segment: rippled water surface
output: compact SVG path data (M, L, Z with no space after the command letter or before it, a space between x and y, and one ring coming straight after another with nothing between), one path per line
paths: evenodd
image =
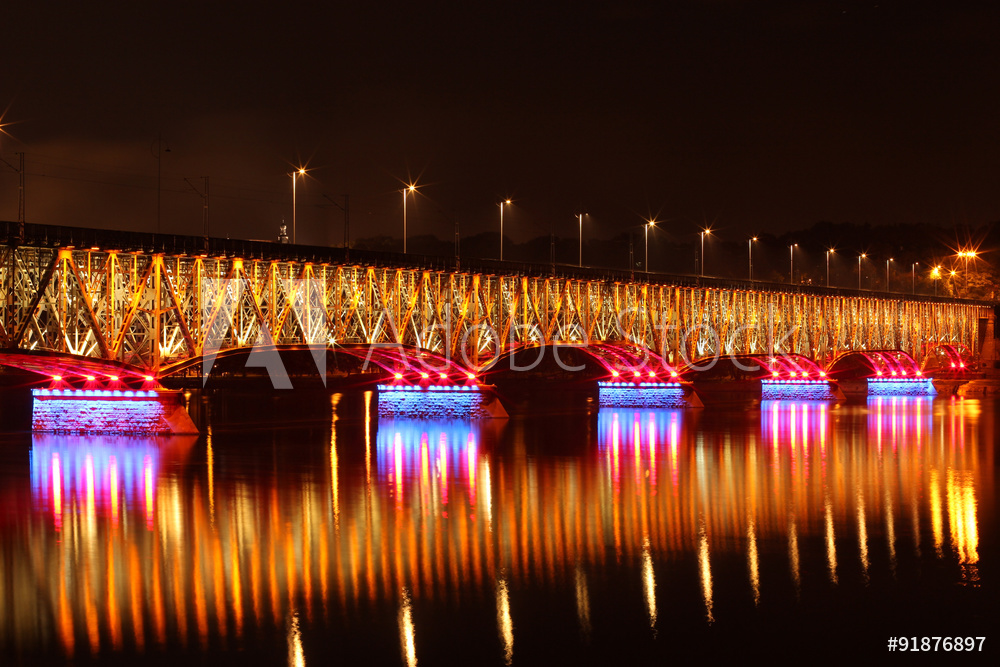
M14 664L109 662L117 664L374 664L378 665L636 663L773 654L810 662L836 655L884 660L889 636L987 636L985 651L1000 640L997 621L996 422L1000 405L980 400L883 398L860 404L786 403L682 411L618 410L479 423L379 420L371 396L332 396L327 418L307 429L218 430L197 438L152 439L42 435L6 437L0 446L0 658Z

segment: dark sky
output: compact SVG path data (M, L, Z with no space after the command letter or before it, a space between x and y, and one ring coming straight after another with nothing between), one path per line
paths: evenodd
M979 224L1000 219L1000 107L1000 8L994 3L778 2L763 0L641 3L466 2L450 4L197 2L14 3L4 8L0 96L9 135L0 136L3 159L16 166L15 150L27 153L27 221L153 231L157 213L156 135L170 151L162 153L162 223L165 232L201 233L201 199L184 180L210 176L212 235L271 239L282 217L291 220L291 167L302 162L311 172L298 186L298 240L309 243L340 243L342 216L322 195L351 194L352 236L402 235L401 183L414 178L422 190L408 206L409 233L452 237L456 216L465 235L498 228L498 198L511 196L516 204L505 216L505 232L517 242L539 234L576 235L576 212L587 211L586 234L607 238L655 214L678 239L688 238L706 220L736 241L747 232L780 232L825 220L879 224L914 222ZM17 176L0 163L0 219L17 219Z

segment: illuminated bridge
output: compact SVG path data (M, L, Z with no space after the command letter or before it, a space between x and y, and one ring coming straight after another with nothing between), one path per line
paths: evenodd
M828 369L850 352L888 351L912 364L923 364L942 349L962 360L977 356L993 333L993 304L967 300L656 274L641 274L601 269L477 260L460 264L454 259L247 241L3 223L0 234L5 240L0 259L0 293L5 304L0 322L0 363L47 374L100 374L143 382L201 370L201 362L250 352L251 348L336 350L363 358L402 380L466 383L527 349L577 345L617 377L619 367L642 379L685 370L715 356L784 357ZM869 371L893 361L869 356Z

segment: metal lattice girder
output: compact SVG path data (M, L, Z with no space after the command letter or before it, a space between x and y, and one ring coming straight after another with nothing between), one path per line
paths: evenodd
M519 347L554 343L581 344L621 340L653 350L673 365L716 355L795 353L826 363L846 351L900 349L920 361L928 350L942 344L962 345L977 354L979 319L991 317L991 309L985 305L882 296L803 293L790 289L765 290L612 281L555 276L495 275L396 267L319 264L292 261L23 246L4 248L0 257L0 296L3 300L0 342L7 349L42 350L110 361L157 371L201 356L263 342L276 345L390 344L434 352L470 367L479 367Z

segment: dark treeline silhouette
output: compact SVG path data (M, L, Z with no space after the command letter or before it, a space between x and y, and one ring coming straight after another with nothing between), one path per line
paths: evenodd
M975 229L942 227L924 224L879 225L821 222L809 228L779 235L761 234L754 243L750 234L739 236L731 230L704 237L704 275L743 280L750 276L751 252L754 280L827 286L847 288L994 299L1000 287L995 249L1000 247L1000 231L992 224ZM666 225L648 233L648 268L646 235L642 230L605 239L583 238L582 263L586 266L645 272L696 275L701 272L701 237L694 233L675 234ZM451 257L496 259L499 255L499 233L481 233L474 236L444 240L431 235L408 237L407 246L410 253ZM580 261L580 239L543 235L518 244L505 237L503 259L516 262L576 264ZM380 236L359 239L353 247L372 250L402 252L402 239ZM978 249L974 260L957 256L959 250Z

